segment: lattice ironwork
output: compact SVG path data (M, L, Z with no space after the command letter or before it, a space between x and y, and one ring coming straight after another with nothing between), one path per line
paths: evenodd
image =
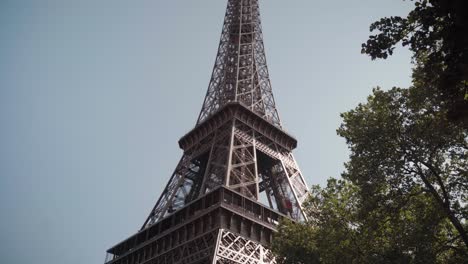
M287 216L281 214L252 199L222 185L154 224L144 229L116 245L107 251L106 264L167 264L171 263L184 264L205 263L209 264L216 263L274 263L274 257L267 248L271 243L273 234L281 220Z
M179 144L184 152L165 189L138 233L108 250L110 264L166 264L170 263L185 264L246 263L250 264L277 263L268 246L279 219L285 217L300 221L307 218L302 206L308 195L307 185L292 153L298 142L283 130L275 104L269 79L262 37L258 0L228 0L221 38L213 72L205 99L195 128L180 139Z
M189 264L201 262L206 262L207 264L211 258L212 260L214 247L216 245L217 235L218 231L213 231L215 232L210 232L200 237L197 237L182 245L178 247L174 248L169 247L166 253L162 254L156 258L152 259L151 262L159 264Z
M222 124L217 127L211 126L211 132L206 128L196 128L193 133L200 134L198 130L203 129L206 135L186 149L184 154L161 197L150 215L143 228L154 223L193 200L222 185L230 188L249 198L262 201L272 208L297 220L302 220L306 217L302 209L302 205L308 194L307 186L300 170L291 152L273 139L271 127L268 133L263 130L261 124L256 121L249 121L240 110L250 111L243 106L231 104L225 107L226 111L232 108L231 116L225 115L219 118ZM280 128L272 128L277 130L276 134L280 132Z
M281 127L280 119L275 104L269 77L263 41L258 1L256 0L229 0L225 17L220 41L217 55L211 79L201 112L198 119L197 124L202 122L229 102L237 101L242 103L250 109L264 118L276 126Z
M272 264L276 263L275 258L272 252L262 244L255 242L240 235L231 232L227 230L221 229L218 236L217 248L213 263L226 264L242 263L243 264L261 264L268 263Z

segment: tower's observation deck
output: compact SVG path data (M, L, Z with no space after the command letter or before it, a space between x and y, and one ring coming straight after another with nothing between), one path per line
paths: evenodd
M238 263L258 263L261 258L266 264L274 259L271 253L265 246L269 245L274 231L281 218L286 217L253 200L247 198L224 187L220 187L199 198L153 225L141 230L136 234L128 238L107 251L106 263L113 264L142 263L209 263L215 253ZM217 240L221 242L217 247ZM246 246L247 241L250 245Z

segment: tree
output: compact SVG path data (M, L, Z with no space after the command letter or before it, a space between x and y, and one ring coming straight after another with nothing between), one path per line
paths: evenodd
M343 123L337 132L340 136L344 137L351 151L350 159L342 176L358 186L363 197L363 206L371 208L383 202L392 203L397 200L411 195L420 190L430 195L439 210L450 222L457 231L457 236L452 239L460 238L468 249L467 221L468 217L468 163L466 159L468 152L468 134L461 126L448 121L446 117L446 111L440 108L428 91L419 87L413 87L409 89L394 88L386 92L374 88L373 95L369 96L366 104L361 104L353 110L342 114Z
M356 218L357 214L357 193L353 185L348 182L331 179L328 182L327 188L323 189L318 186L312 186L310 200L306 203L305 208L309 217L312 221L305 223L297 223L287 220L281 223L278 232L274 235L273 251L280 256L279 263L283 264L346 263L353 263L349 261L357 258L361 251L356 244L356 237L355 226L358 222Z
M280 225L278 232L275 236L275 242L272 246L272 249L278 257L278 263L283 264L316 264L320 263L319 258L317 244L318 238L316 233L316 229L309 225L295 223L290 220L284 220Z
M305 223L296 223L289 221L281 223L278 233L274 236L273 251L279 255L279 263L285 264L314 263L330 264L339 263L370 263L374 264L407 263L464 263L467 256L460 253L459 244L449 239L455 231L453 227L433 204L431 197L423 192L418 192L404 199L398 199L394 203L380 202L371 207L365 206L364 198L359 187L348 180L329 179L327 186L323 189L318 186L313 186L311 196L306 208L312 221Z
M425 87L431 90L432 96L436 98L447 111L448 118L452 121L461 121L468 125L468 14L468 0L416 0L414 9L404 18L396 16L382 18L370 26L371 33L377 30L377 34L370 36L366 43L362 44L362 52L370 55L372 59L380 58L384 59L393 54L396 45L401 42L403 46L408 46L413 53L413 58L420 69L420 75L425 76L419 80L425 80L429 85Z

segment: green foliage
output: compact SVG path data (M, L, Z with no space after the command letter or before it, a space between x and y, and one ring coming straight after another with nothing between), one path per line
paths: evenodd
M464 128L447 120L445 111L434 102L434 98L427 94L428 90L416 86L409 89L394 88L386 92L376 88L365 104L360 104L354 109L343 114L343 123L337 132L345 138L351 152L342 180L330 179L326 187L312 186L310 199L306 205L306 210L311 220L306 224L283 223L274 240L274 249L277 254L286 257L287 264L302 263L468 263L468 249L466 245L468 182L466 157L468 153L468 134Z
M430 196L421 192L409 197L402 201L398 209L385 203L381 203L371 209L361 206L364 201L359 187L346 180L330 179L326 188L322 189L318 186L312 187L312 194L309 202L306 206L313 221L306 223L283 222L274 238L273 249L275 253L281 257L279 263L286 264L319 263L325 264L344 263L375 263L379 264L402 263L464 263L467 256L458 244L448 240L454 235L453 227L440 212L434 204Z
M464 0L416 0L414 9L405 17L395 17L383 18L369 26L371 31L377 31L377 34L370 36L366 43L362 44L362 52L370 55L372 59L380 58L384 59L393 54L396 45L401 42L403 46L408 46L413 53L414 60L420 69L420 75L424 75L427 85L426 89L430 89L433 96L437 98L448 111L448 117L452 120L460 120L468 123L468 101L466 100L468 93L468 11L468 1Z
M381 202L396 201L396 198L408 196L421 189L431 195L438 207L452 223L468 246L467 227L462 225L468 217L467 197L468 193L467 161L468 149L468 134L462 127L448 121L443 111L433 103L433 98L425 94L426 90L415 87L408 89L394 88L386 92L375 88L373 95L369 96L367 104L361 104L355 109L343 114L343 123L337 133L345 139L351 151L350 160L346 165L346 171L342 176L359 186L364 197L369 197L364 202L364 206L372 207Z
M319 239L320 257L322 263L354 263L350 260L356 259L360 259L363 253L359 242L357 230L361 228L362 223L359 218L359 214L360 198L357 191L356 186L347 181L333 179L329 179L326 189L322 189L318 186L311 187L311 194L310 199L306 205L308 215L311 220L308 224L316 227Z
M313 226L297 224L289 220L285 220L281 224L278 232L275 236L275 242L272 247L273 251L279 256L278 262L282 264L314 264L319 263L317 245L316 243L319 239L316 234L316 230Z

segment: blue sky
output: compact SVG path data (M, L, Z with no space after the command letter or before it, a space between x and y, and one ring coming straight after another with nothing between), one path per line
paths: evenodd
M57 0L2 0L0 4L0 163L0 254L3 263L13 264L34 263L64 264L103 263L105 250L138 230L167 182L182 153L176 141L194 126L206 91L215 57L226 5L226 0L181 1ZM370 23L383 16L406 15L412 2L391 0L293 1L260 1L265 44L271 80L278 109L285 129L297 138L299 143L295 156L309 184L325 184L327 177L339 177L349 153L344 141L335 132L341 121L338 114L356 106L378 85L386 89L396 86L407 87L410 83L411 66L409 51L399 48L394 56L385 61L372 61L360 53L360 44L366 40Z

